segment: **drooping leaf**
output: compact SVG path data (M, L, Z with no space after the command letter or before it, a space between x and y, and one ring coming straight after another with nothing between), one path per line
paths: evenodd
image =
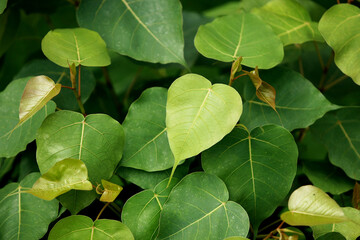
M64 218L57 222L50 232L48 240L55 240L65 238L69 240L114 240L112 239L120 240L135 240L131 232L127 226L123 224L119 221L114 220L104 219L97 220L93 222L91 218L81 215L77 215Z
M261 69L266 69L271 68L280 63L283 58L283 47L281 41L274 33L270 27L265 24L256 16L249 13L242 13L235 15L231 15L217 18L212 22L200 27L195 38L195 46L200 53L206 57L225 62L232 62L241 56L243 59L242 64L246 66L253 67L257 66Z
M26 148L26 145L34 140L36 133L42 122L47 116L55 110L55 104L51 101L46 105L31 118L19 124L19 108L21 97L29 78L22 78L11 82L4 91L0 93L0 157L13 157Z
M0 190L0 238L5 240L15 240L20 239L37 240L42 238L47 231L49 224L57 218L59 204L57 200L48 201L40 199L26 192L25 190L31 187L36 180L40 177L40 173L32 173L27 176L19 183L10 183Z
M133 102L123 123L124 131L126 136L124 150L124 155L121 161L121 166L133 168L148 171L159 171L167 169L174 165L174 158L169 145L165 120L166 116L167 89L155 87L145 90L139 98L139 99Z
M181 6L179 0L156 0L148 1L108 0L103 2L95 0L84 0L81 3L77 14L79 25L99 32L106 42L109 48L117 52L142 61L166 63L175 62L186 65L183 52L184 44L182 26Z
M56 29L48 32L42 41L41 47L44 54L47 58L58 65L66 68L70 64L75 63L76 66L80 64L86 66L105 66L110 65L110 58L107 52L106 45L105 43L98 33L84 28L76 28L72 29Z
M220 142L202 154L202 165L205 172L214 174L221 178L226 184L230 194L230 199L237 202L243 206L249 215L253 228L257 229L260 223L266 218L270 216L289 192L296 173L297 157L298 156L296 144L291 134L285 129L279 126L271 125L257 128L250 132L243 126L236 127L233 131Z
M45 200L51 200L62 194L66 193L72 189L81 190L92 190L92 184L87 180L88 176L87 171L85 164L81 161L77 159L72 159L68 158L58 162L52 167L36 181L32 187L28 192L36 196Z
M116 184L102 179L101 181L104 188L104 192L102 194L100 198L100 201L105 202L113 202L117 197L119 195L123 188L120 186Z
M261 78L276 89L276 112L268 105L262 102L256 98L256 93L250 81L247 81L242 95L246 101L244 104L244 110L240 122L244 124L250 130L263 125L272 124L281 125L290 131L297 128L304 128L310 125L323 116L328 111L338 108L337 106L333 105L307 80L298 73L294 71L280 68L261 72Z
M301 225L310 226L314 226L324 224L336 223L341 222L348 220L343 211L337 203L324 192L320 189L314 186L310 185L306 185L299 188L292 193L289 199L288 206L289 210L281 215L281 219L287 223L291 225L297 226Z
M301 4L293 0L272 0L260 8L252 11L257 15L265 22L270 25L276 34L281 40L283 42L284 46L296 43L299 44L309 41L323 41L322 37L318 29L318 23L312 21L309 13Z
M7 5L7 0L0 0L0 13L1 15L4 11Z
M336 111L327 113L324 117L319 120L311 127L311 131L319 137L325 145L329 153L329 159L331 163L343 169L348 176L353 179L360 180L360 120L358 116L360 116L360 108L344 108Z
M319 29L328 45L331 46L335 53L335 62L336 64L342 72L351 77L356 84L360 85L360 70L356 66L360 64L360 58L358 52L360 45L360 38L359 34L360 28L360 9L354 5L348 4L337 4L326 11L319 23Z
M32 117L48 103L54 96L58 95L61 89L61 84L57 83L57 84L51 79L47 76L41 75L42 76L37 76L30 79L27 83L24 90L23 94L21 98L19 110L19 125L26 121Z

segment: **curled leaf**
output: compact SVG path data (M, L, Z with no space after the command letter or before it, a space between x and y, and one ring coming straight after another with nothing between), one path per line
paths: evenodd
M122 187L118 185L105 180L101 180L102 184L104 188L104 193L103 191L101 198L100 196L100 201L105 202L113 202L120 193L121 192L123 188Z
M235 60L232 64L230 78L230 82L233 81L234 78L236 73L241 71L242 70L241 61L242 63L242 58L241 56Z

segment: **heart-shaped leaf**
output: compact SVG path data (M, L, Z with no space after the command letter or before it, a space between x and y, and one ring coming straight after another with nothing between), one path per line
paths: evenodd
M329 224L341 222L348 220L340 206L324 192L320 189L314 186L310 185L306 185L299 188L292 193L289 199L288 204L289 211L286 212L281 215L281 219L287 223L291 225L300 226L298 225L312 226L324 224Z
M48 59L62 67L67 67L74 62L76 66L80 64L86 66L105 66L110 65L110 58L107 52L106 45L105 43L98 33L84 28L75 28L73 29L56 29L49 32L46 35L43 39L41 45L43 53Z
M206 57L225 62L235 61L240 55L243 59L242 64L246 66L253 67L257 66L261 69L266 69L271 68L280 63L283 58L283 46L280 40L275 34L271 28L254 15L249 13L240 13L242 14L232 15L217 18L212 22L200 27L195 38L195 46L200 53Z
M116 184L105 180L101 180L102 184L102 185L104 188L104 190L100 198L100 201L105 202L113 202L117 197L119 195L123 188L120 186Z
M77 159L65 159L58 162L37 180L29 191L33 195L46 200L51 200L62 194L67 192L72 189L81 190L92 190L92 184L87 180L88 178L87 170L85 164L81 161Z
M81 215L77 215L64 218L57 222L50 232L48 240L55 240L65 238L69 240L110 240L114 239L119 240L135 240L131 232L128 227L120 222L120 221L104 219L97 220L93 222L91 218Z
M337 4L326 11L319 23L319 29L328 45L332 47L335 53L335 62L336 64L342 72L351 77L356 84L360 85L360 69L353 66L358 66L360 63L360 57L358 53L358 50L360 46L360 35L358 34L360 30L360 9L354 5L348 4Z
M245 208L249 216L254 229L256 230L261 222L272 214L289 192L296 173L297 157L298 156L297 147L292 135L285 129L279 126L271 125L266 126L254 129L251 133L243 126L236 127L233 131L220 142L202 154L202 165L204 170L208 173L215 174L223 180L229 189L230 195L230 199L235 201Z

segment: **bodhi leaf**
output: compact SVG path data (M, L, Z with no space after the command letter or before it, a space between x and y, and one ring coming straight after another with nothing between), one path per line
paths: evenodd
M348 4L337 4L326 11L319 23L319 29L328 45L331 46L335 53L335 57L334 59L336 64L342 72L351 77L356 84L360 85L360 69L353 66L358 66L360 63L359 51L360 43L360 35L358 34L360 30L360 9L354 5Z
M104 190L100 198L100 201L105 202L113 202L117 197L119 195L123 188L120 186L116 184L102 179L101 181L104 188Z
M270 70L261 72L261 78L276 89L276 112L267 104L257 99L255 90L250 81L245 83L244 93L242 95L246 101L244 105L244 111L240 120L250 131L256 127L257 127L269 124L275 124L283 126L290 131L297 128L304 128L314 123L319 118L320 118L328 111L338 108L337 106L333 105L323 96L319 90L314 87L311 83L298 73L294 71L280 68Z
M48 59L62 67L67 67L74 62L76 66L80 64L86 66L105 66L110 65L110 58L107 52L106 45L105 43L98 33L84 28L75 28L73 29L56 29L49 32L46 35L42 40L41 47L44 54Z
M297 226L305 225L306 226L313 226L317 225L334 223L343 222L348 220L343 211L337 203L324 192L320 189L314 186L310 185L306 185L299 188L292 193L289 199L288 204L289 211L281 214L281 219L290 225Z
M1 15L4 11L7 5L7 0L0 0L0 13Z
M232 15L216 18L213 22L200 26L195 38L195 46L200 53L206 57L225 62L230 62L234 61L239 57L243 57L242 64L249 67L254 67L258 66L261 69L266 69L271 68L280 63L283 58L283 46L279 38L274 33L270 27L265 24L255 15L248 13L240 13L242 14Z
M202 154L202 165L205 172L216 175L222 179L226 184L230 194L230 199L235 201L242 205L249 215L252 224L255 231L263 220L271 215L283 200L289 192L296 173L297 157L298 156L297 147L292 135L285 129L279 126L273 125L269 125L263 127L257 128L250 132L243 126L236 127L233 131L220 142Z
M311 131L317 135L325 145L329 153L329 159L331 163L343 169L348 176L359 181L360 179L360 121L358 116L360 116L360 108L355 107L353 108L346 108L327 113L323 118L319 120L311 127Z
M15 156L26 148L27 144L34 140L37 131L44 119L55 110L55 103L51 101L33 116L19 125L19 109L21 97L29 78L22 78L11 82L4 91L0 93L0 157L10 157Z
M149 1L141 0L137 1L121 0L109 0L105 1L91 0L82 0L77 14L79 25L99 32L106 42L109 48L121 54L127 55L138 60L156 63L156 62L165 63L176 62L186 66L183 53L184 45L182 26L182 18L181 5L178 0L153 0Z
M59 196L57 199L60 201L61 205L67 209L74 215L81 211L83 209L90 205L97 197L98 196L95 190L91 191L86 191L72 190L68 192Z
M237 123L242 112L242 101L240 96L237 91L228 85L220 84L216 84L212 85L210 81L200 75L192 74L187 74L175 80L169 88L166 109L166 123L170 147L174 155L175 159L173 170L174 171L179 162L183 160L196 155L215 144L231 131Z
M127 115L123 123L124 131L126 136L123 157L121 161L121 166L133 168L148 171L160 171L170 168L174 163L174 158L170 148L167 136L167 130L165 121L166 113L167 89L155 87L145 90L142 94L130 107Z
M134 240L134 238L128 227L120 222L115 220L103 219L97 220L93 222L91 218L81 215L77 215L64 218L57 222L50 232L48 240L56 240L65 238L68 240L115 240Z
M87 171L85 164L81 161L77 159L65 159L58 162L37 180L29 191L33 195L46 200L51 200L62 194L67 192L72 189L83 190L92 190L92 184L87 180L88 176Z
M201 172L197 172L188 175L181 180L173 189L163 207L160 218L160 222L159 233L156 239L171 239L175 240L180 239L222 239L232 236L239 236L246 237L249 229L249 220L246 211L238 204L229 200L229 194L224 183L216 176Z
M57 218L59 205L58 201L54 200L50 201L43 200L28 193L25 190L30 188L41 175L38 173L31 173L24 178L20 183L10 183L0 190L0 232L1 234L0 238L5 240L16 240L21 239L36 240L40 239L44 236L48 229L48 225Z
M265 22L270 25L276 34L281 40L283 42L284 46L296 43L299 44L309 41L323 41L322 37L318 29L318 23L312 21L309 13L302 5L297 2L293 0L272 0L265 5L258 9L255 9L253 12L261 18Z

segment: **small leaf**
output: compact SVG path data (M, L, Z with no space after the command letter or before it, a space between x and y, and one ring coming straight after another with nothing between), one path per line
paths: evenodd
M92 190L92 184L87 180L88 178L87 170L85 164L81 161L77 159L65 159L58 162L37 180L33 186L29 191L33 195L46 200L51 200L62 194L67 192L72 189L81 190Z
M236 59L232 64L230 78L230 82L233 81L234 78L236 73L241 71L242 69L241 63L242 61L242 57L240 57Z
M123 188L122 187L118 185L102 179L101 181L104 188L104 192L102 194L100 198L100 201L105 202L113 202L117 197L119 195Z
M310 185L306 185L299 188L292 193L289 199L288 206L289 210L281 215L281 219L290 225L299 226L303 225L308 226L312 226L324 224L328 224L342 222L348 220L343 211L338 204L325 193L320 189L314 186Z
M36 113L42 108L54 97L59 94L61 88L61 84L55 84L55 82L47 76L43 75L31 78L27 83L25 88L20 102L19 115L19 124L20 124L32 117Z

